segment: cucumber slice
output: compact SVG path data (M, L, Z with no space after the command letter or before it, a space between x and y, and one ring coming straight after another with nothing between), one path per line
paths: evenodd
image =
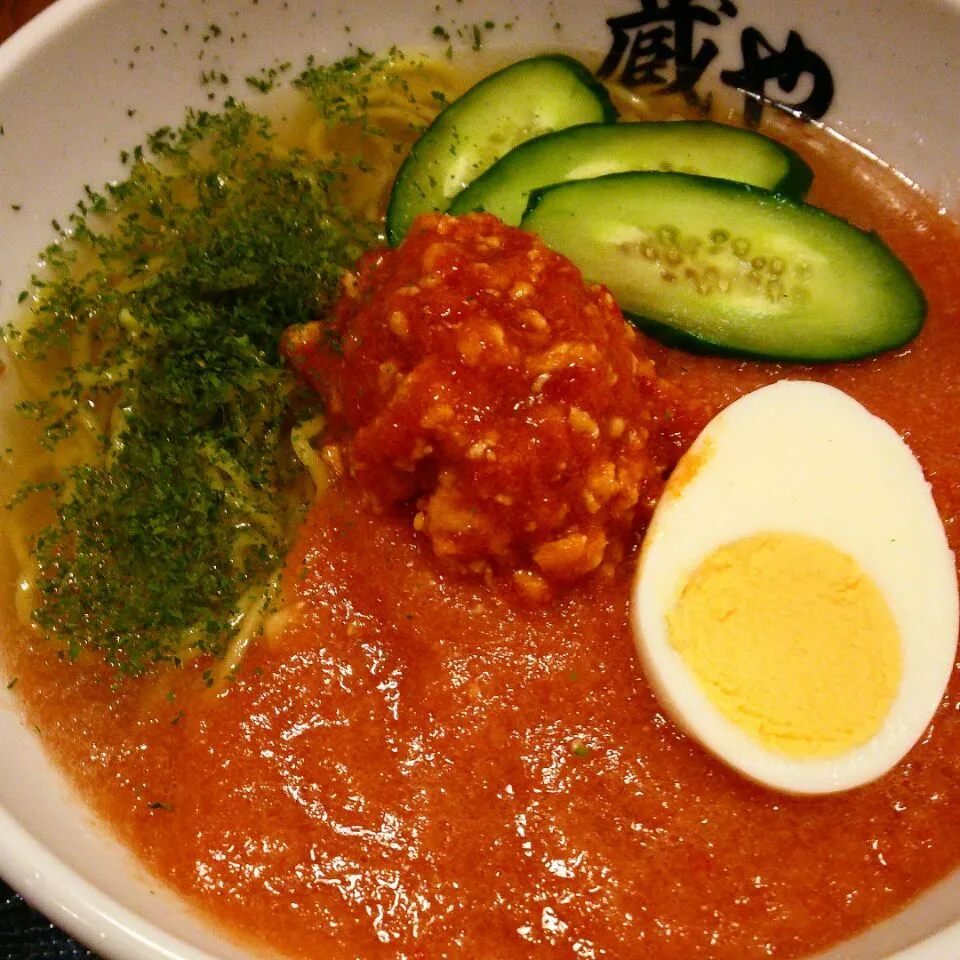
M485 78L446 107L414 145L400 169L393 185L387 212L387 239L394 246L402 240L414 218L424 211L446 211L450 202L461 190L517 144L536 136L577 124L615 121L618 115L607 92L586 67L568 55L547 55L521 60Z
M482 210L493 214L512 226L520 223L532 190L557 183L628 171L674 171L742 181L802 200L814 179L811 169L795 152L760 134L711 121L662 121L583 125L540 136L513 149L453 199L448 212L458 214Z
M606 284L626 314L651 335L671 344L704 352L748 355L795 361L830 361L863 357L902 345L918 332L926 316L926 299L912 275L879 239L822 210L742 183L683 174L642 172L618 174L561 184L535 192L521 224L577 264L588 281Z

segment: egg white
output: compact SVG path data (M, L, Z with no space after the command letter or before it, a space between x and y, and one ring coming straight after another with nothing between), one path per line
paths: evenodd
M634 584L631 609L632 626L645 673L666 710L680 727L735 769L758 782L793 794L815 794L846 790L875 779L894 767L923 735L940 702L955 661L960 617L955 561L927 481L911 450L891 427L841 391L817 382L781 381L738 399L710 422L673 473L645 536ZM853 557L879 587L898 626L903 654L903 678L882 728L868 742L838 757L798 759L773 751L730 721L713 705L668 638L667 615L691 575L709 555L725 544L762 532L796 533L821 538Z

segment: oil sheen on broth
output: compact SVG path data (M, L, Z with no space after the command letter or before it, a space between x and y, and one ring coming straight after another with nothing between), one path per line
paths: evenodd
M582 957L798 957L854 934L900 907L960 863L960 751L960 681L954 680L928 735L893 773L849 794L813 799L783 797L750 784L677 732L661 713L639 669L626 617L632 565L573 587L545 606L519 602L515 593L448 570L399 513L373 510L348 482L319 496L300 528L287 565L282 614L246 652L234 680L211 691L202 682L204 660L118 685L88 657L68 664L4 616L6 661L30 721L85 797L156 874L235 936L292 956L399 957L576 955ZM819 129L777 119L770 130L799 150L816 171L811 201L879 233L915 273L930 301L928 324L910 347L874 360L815 368L700 357L648 345L660 374L715 410L758 386L786 377L815 378L842 388L905 434L929 478L954 551L960 547L960 393L960 298L954 266L960 251L958 226L892 172Z

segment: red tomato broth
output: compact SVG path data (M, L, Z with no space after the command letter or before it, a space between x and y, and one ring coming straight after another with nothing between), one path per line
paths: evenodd
M239 678L216 697L201 689L199 667L172 676L173 702L154 681L133 681L116 691L105 672L63 664L41 646L6 644L27 714L62 767L72 773L83 794L159 877L231 931L293 956L525 956L558 951L586 956L729 957L801 956L848 936L894 911L960 863L960 682L955 677L928 735L889 776L848 794L809 800L780 796L750 784L704 753L663 718L640 672L627 623L630 570L577 588L547 609L530 609L474 581L447 574L401 521L371 513L349 487L317 504L289 566L295 623L249 653ZM810 132L816 151L800 145L818 172L812 200L880 232L916 273L930 298L930 321L916 341L895 355L843 366L795 367L703 358L651 347L663 373L716 405L782 376L816 377L847 390L904 434L927 472L954 551L960 547L960 291L954 265L960 252L960 229L893 175L842 145Z

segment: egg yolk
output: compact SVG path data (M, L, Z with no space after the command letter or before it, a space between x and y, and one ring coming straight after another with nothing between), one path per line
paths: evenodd
M836 757L865 742L879 730L898 691L902 670L901 642L894 617L877 585L854 559L824 540L790 533L765 533L737 540L716 550L696 570L667 616L669 639L720 713L768 748L796 758Z

